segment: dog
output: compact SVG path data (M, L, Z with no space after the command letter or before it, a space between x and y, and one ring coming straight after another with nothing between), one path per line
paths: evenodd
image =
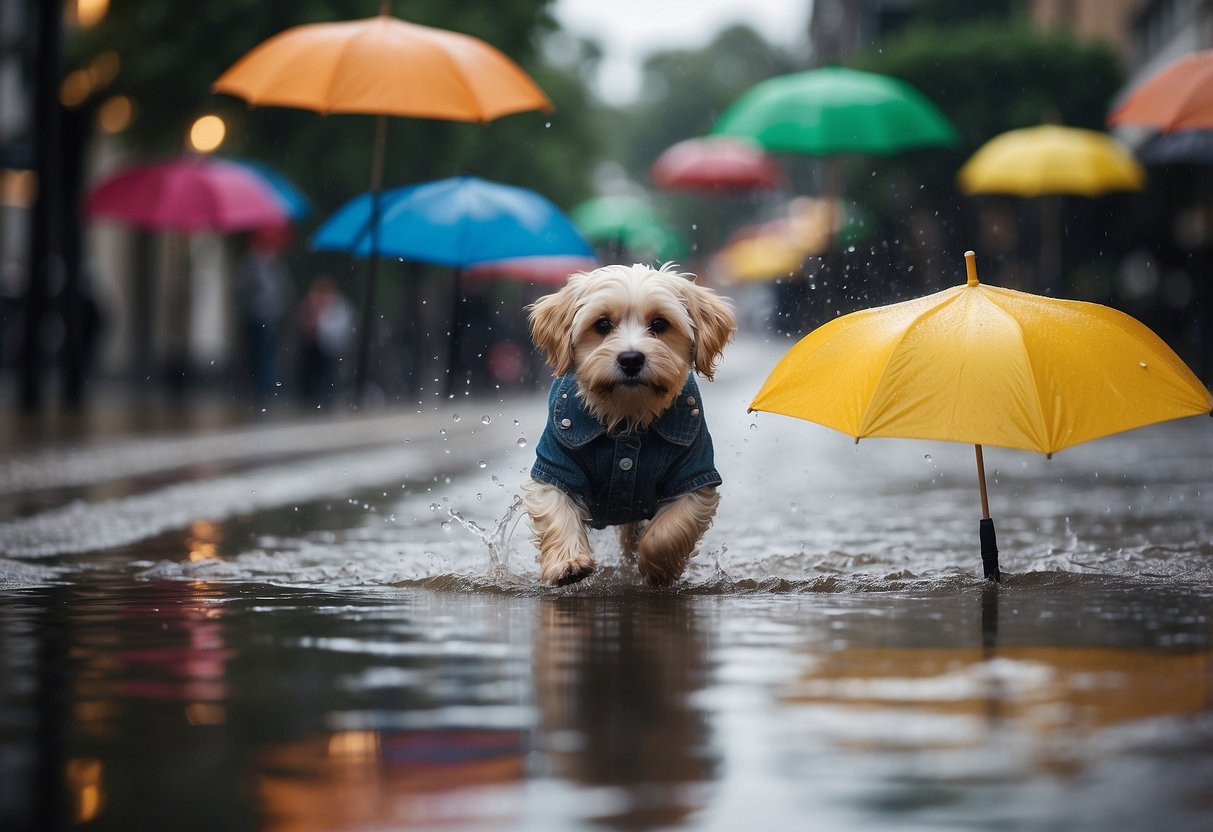
M721 353L736 331L736 317L728 302L667 262L663 267L610 265L571 275L563 288L528 307L532 339L554 371L547 420L522 497L538 552L541 581L558 586L574 583L592 574L595 568L586 529L617 525L624 554L651 586L667 586L679 579L716 512L721 478L714 466L711 438L706 427L695 371L711 381Z

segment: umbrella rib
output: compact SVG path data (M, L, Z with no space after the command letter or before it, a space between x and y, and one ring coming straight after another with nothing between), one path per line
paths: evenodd
M1038 441L1038 447L1045 448L1045 453L1050 455L1060 449L1052 447L1053 438L1049 420L1047 419L1039 385L1032 383L1031 388L1035 395L1036 413L1039 426L1044 432L1043 441ZM1033 364L1031 354L1027 347L1027 343L1022 326L1015 316L1002 307L988 292L983 292L983 296L1001 313L1011 322L1019 336L1024 348L1023 353L1031 377L1035 382L1036 374L1036 369Z

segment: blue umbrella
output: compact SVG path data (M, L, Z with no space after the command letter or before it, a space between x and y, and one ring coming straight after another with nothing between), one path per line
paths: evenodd
M522 257L561 255L593 256L593 250L562 212L541 194L525 189L491 182L470 176L461 176L385 191L380 194L377 250L373 251L371 230L372 194L365 193L348 202L320 226L311 239L314 250L346 251L360 257L391 256L464 268L475 264Z
M311 239L314 250L347 251L356 256L373 258L383 255L455 267L446 393L450 395L458 368L463 270L473 265L515 258L560 255L593 256L593 250L564 214L542 195L526 189L491 182L470 176L461 176L380 192L376 203L373 193L364 193L345 204L318 228ZM377 233L372 234L372 216L377 217ZM366 355L365 346L360 343L359 356ZM367 338L365 328L359 339Z
M283 206L288 216L296 222L306 219L312 212L312 204L294 183L284 174L266 163L246 158L226 157L226 161L237 164L250 170L269 186Z

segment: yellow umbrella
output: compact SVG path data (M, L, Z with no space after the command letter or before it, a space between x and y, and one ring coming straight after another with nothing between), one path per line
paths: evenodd
M328 113L377 114L371 175L372 209L372 238L356 368L356 386L359 396L363 392L373 315L377 262L377 217L386 141L386 116L403 116L484 123L512 113L554 109L548 97L515 62L485 41L461 33L414 24L389 16L390 0L382 0L379 16L367 19L299 25L273 36L246 53L212 85L212 90L240 97L252 105L293 107Z
M788 201L785 215L771 221L746 227L735 232L714 259L712 266L728 278L738 282L771 280L799 273L805 258L822 253L829 247L831 240L863 233L865 229L862 217L857 210L838 199L805 197L801 196Z
M1213 412L1213 397L1174 352L1145 326L1124 313L1098 304L1054 299L978 283L974 252L965 252L968 283L918 299L848 314L819 327L794 346L774 368L749 407L813 421L855 437L896 437L964 442L975 444L983 518L980 526L986 578L999 579L996 544L986 496L982 444L1052 453L1078 443L1160 421Z
M1002 133L985 143L962 167L957 176L962 191L968 194L996 193L1030 197L1052 194L1095 196L1118 190L1140 190L1145 180L1144 169L1121 144L1107 134L1091 130L1053 125L1042 125Z
M957 173L957 183L964 194L1005 194L1029 198L1046 197L1041 206L1041 227L1040 270L1042 279L1050 279L1060 271L1060 216L1059 195L1094 197L1110 192L1141 190L1145 179L1144 169L1123 146L1109 135L1097 131L1054 125L1042 125L1002 133L982 145Z

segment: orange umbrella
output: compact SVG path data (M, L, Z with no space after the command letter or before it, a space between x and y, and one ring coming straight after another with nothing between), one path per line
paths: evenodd
M390 2L383 0L379 16L361 20L300 25L286 30L256 46L233 65L212 86L212 90L237 96L254 105L295 107L325 113L349 113L378 115L371 176L374 210L377 214L386 140L386 115L486 123L503 115L532 110L553 110L550 99L516 63L491 45L472 36L406 22L388 15ZM377 257L370 256L356 371L358 394L363 392L373 310ZM371 239L372 252L377 251L377 239Z
M1213 49L1188 54L1173 62L1141 83L1112 111L1107 120L1109 125L1137 125L1153 127L1166 131L1185 129L1213 128Z
M486 122L508 114L539 109L552 110L551 101L516 63L488 43L466 34L414 24L387 15L386 4L382 14L367 19L295 26L267 40L242 57L215 82L212 90L237 96L254 105L294 107L328 113L406 116L459 121Z

